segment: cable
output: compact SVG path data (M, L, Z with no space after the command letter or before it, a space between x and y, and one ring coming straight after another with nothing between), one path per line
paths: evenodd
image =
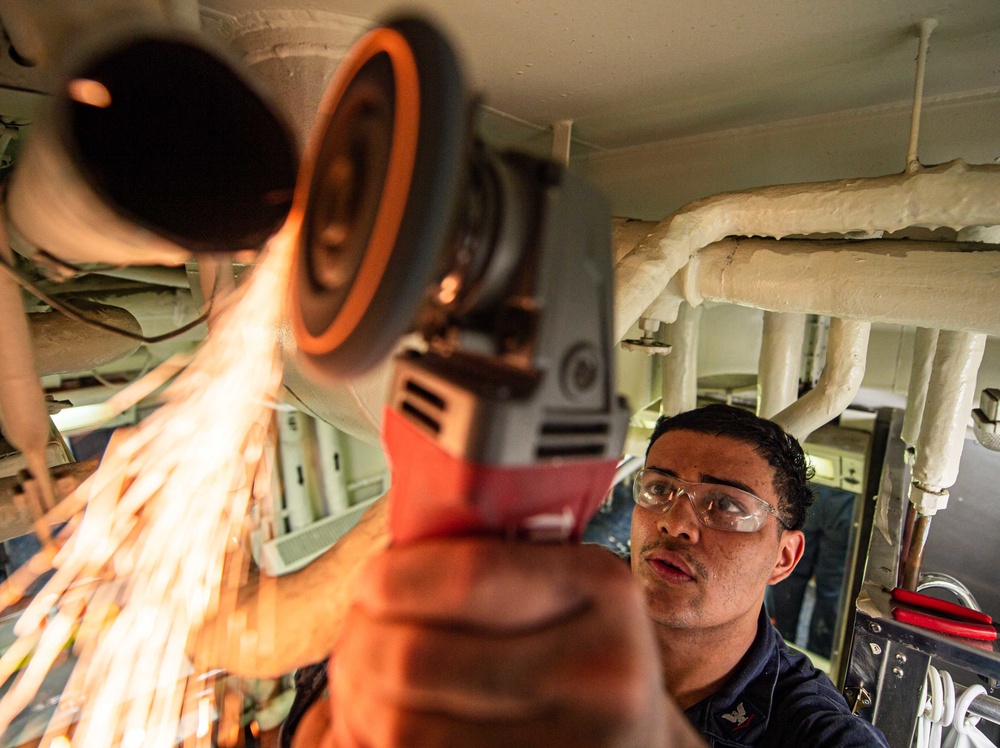
M55 299L39 289L30 281L25 278L11 265L0 257L0 269L31 294L58 311L70 318L93 327L134 340L145 343L158 343L178 336L207 321L211 313L213 300L210 300L206 311L190 322L169 332L154 336L146 336L123 329L89 317L81 311L66 303Z

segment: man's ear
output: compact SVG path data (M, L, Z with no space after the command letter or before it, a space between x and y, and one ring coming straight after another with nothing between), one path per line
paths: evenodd
M775 565L771 576L767 582L771 585L776 584L789 576L802 557L805 543L803 532L796 530L785 530L779 540L779 547Z

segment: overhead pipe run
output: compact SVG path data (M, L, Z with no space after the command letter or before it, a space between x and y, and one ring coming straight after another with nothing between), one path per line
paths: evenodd
M929 328L1000 334L1000 305L983 302L994 297L1000 285L1000 253L985 250L982 244L955 244L939 242L887 240L837 241L726 239L702 250L681 275L681 284L674 284L661 297L674 307L683 300L696 305L703 301L724 301L777 312L799 312Z
M800 441L804 441L813 431L837 417L851 404L859 389L864 375L871 322L836 318L831 321L828 344L826 364L815 387L771 419Z
M758 370L758 382L757 415L763 418L770 418L793 403L798 397L799 378L805 330L806 316L801 313L787 313L765 312Z
M948 227L957 230L970 226L1000 225L1000 165L970 165L960 160L910 173L878 177L767 187L741 192L726 193L689 203L661 222L616 264L616 302L615 337L619 341L642 315L672 322L677 300L656 307L656 313L645 313L657 300L675 274L706 246L729 236L783 237L796 234L895 231L915 226Z

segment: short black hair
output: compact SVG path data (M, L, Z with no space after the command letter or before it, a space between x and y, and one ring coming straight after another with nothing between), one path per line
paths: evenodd
M803 526L807 512L815 497L808 484L814 473L813 468L807 464L803 450L798 441L773 422L759 417L746 410L721 403L709 405L672 416L660 416L651 436L646 455L659 437L668 432L682 430L736 439L750 445L773 469L773 487L779 498L778 510L782 513L784 523L788 529L797 530Z

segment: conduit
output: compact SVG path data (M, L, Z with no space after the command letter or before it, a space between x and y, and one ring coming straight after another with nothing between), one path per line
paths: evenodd
M792 404L797 398L806 320L805 314L765 312L758 370L758 398L757 415L763 418L770 418Z
M671 322L677 306L658 305L656 313L643 313L655 302L673 276L703 247L729 236L766 236L779 238L793 234L895 231L914 226L961 228L976 225L1000 225L1000 165L969 165L960 160L910 173L878 177L768 187L742 192L726 193L689 203L660 223L616 264L616 299L615 340L620 340L641 315Z
M697 368L698 346L702 306L693 307L685 303L680 306L676 322L666 326L664 341L672 346L671 354L663 358L662 411L663 415L670 416L695 408L697 403Z
M835 318L831 321L827 352L826 364L815 387L771 419L800 441L804 441L814 430L836 418L848 407L855 397L863 379L871 324L865 321Z

